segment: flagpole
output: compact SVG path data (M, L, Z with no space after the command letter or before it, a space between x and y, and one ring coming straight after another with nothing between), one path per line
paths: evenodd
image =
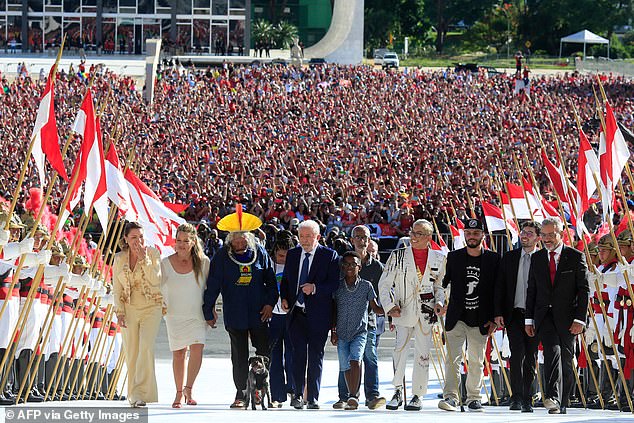
M95 371L98 372L101 356L103 353L103 348L102 344L103 336L106 327L109 327L112 314L112 304L108 304L102 320L102 324L98 331L90 351L88 367L83 373L82 380L78 385L83 387L78 394L78 399L84 400L83 399L88 392L88 399L90 399L92 395L92 390L96 381L96 376L94 379L92 385L90 382L91 378ZM101 310L97 308L94 312L96 321L96 316Z
M19 315L18 320L10 338L12 341L7 348L0 364L0 368L4 369L8 358L13 354L14 346L16 349L20 338L27 320L26 319L30 313L32 300L36 292L43 274L44 266L40 264L37 269L36 273L32 280L32 285L26 298L24 307ZM78 172L74 173L69 189L62 203L61 212L56 221L55 225L45 249L50 250L55 239L60 226L61 220L60 218L70 199L70 197L78 178ZM5 386L10 371L7 370L0 382L0 386ZM9 364L8 369L11 368L11 364ZM17 333L21 334L16 338Z
M72 320L66 329L67 329L64 339L60 347L60 351L54 367L52 374L55 375L48 383L44 397L47 401L54 380L58 380L54 387L54 392L57 388L60 381L57 377L58 370L60 363L66 356L70 338L71 340L75 332L77 319L76 318L77 312L83 305L85 301L85 297L89 293L83 285L80 291L72 313ZM52 398L54 398L54 394L52 394Z
M28 379L28 386L31 387L37 372L30 373L33 364L36 360L35 369L38 366L44 353L44 347L48 341L55 316L55 311L63 299L63 294L66 284L62 282L60 284L61 278L60 276L53 298L52 304L42 325L36 346L40 345L40 354L32 353L26 368L25 376L21 382L18 393L16 397L16 404L19 403ZM28 396L29 392L27 391L26 395ZM49 322L49 316L51 317Z

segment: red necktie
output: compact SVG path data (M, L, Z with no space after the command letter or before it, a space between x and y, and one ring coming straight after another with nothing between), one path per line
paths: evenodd
M556 268L555 257L556 253L557 252L554 251L550 252L549 271L550 274L551 284L554 285L555 276L556 272Z

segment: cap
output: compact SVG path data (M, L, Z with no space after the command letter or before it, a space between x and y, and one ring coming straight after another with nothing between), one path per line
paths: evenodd
M598 248L609 249L615 249L614 242L610 233L602 236L599 240L598 244Z
M298 226L299 224L299 219L295 218L291 219L289 227Z
M633 241L634 241L631 233L629 229L622 231L617 237L617 241L618 245L629 246L631 245Z
M51 246L51 250L52 256L58 256L65 257L65 254L60 244L56 242Z
M79 255L76 255L73 262L73 266L80 266L86 268L90 267L89 266L86 261L86 260L83 256Z
M590 255L598 255L599 250L597 244L593 242L592 242L588 244L588 250Z
M465 229L468 230L468 229L475 230L484 230L483 226L481 221L477 219L467 219L465 222Z

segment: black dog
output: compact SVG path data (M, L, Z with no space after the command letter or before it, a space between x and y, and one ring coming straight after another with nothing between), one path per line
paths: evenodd
M256 410L256 391L259 391L262 410L266 410L265 398L268 398L268 404L271 408L271 397L269 385L269 373L268 368L269 362L269 358L264 356L257 355L249 358L249 369L246 392L245 409L247 409L250 401L253 410Z

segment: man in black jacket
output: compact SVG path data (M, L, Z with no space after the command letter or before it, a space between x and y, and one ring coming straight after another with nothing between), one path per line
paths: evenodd
M537 250L537 244L540 240L541 225L536 222L530 221L523 224L520 234L521 248L516 249L505 253L501 260L494 296L495 324L500 327L505 327L509 341L511 353L510 362L510 382L512 392L510 410L522 410L522 412L532 412L531 399L531 387L535 377L535 370L538 342L535 337L529 337L525 331L525 321L526 297L531 257Z
M483 411L480 394L483 380L483 365L487 336L495 330L493 300L493 291L500 258L498 254L483 248L484 233L482 223L476 219L469 219L465 225L464 233L467 247L449 253L443 283L444 288L451 284L450 296L446 314L446 339L448 351L445 364L446 381L443 392L443 398L437 406L446 411L456 411L459 406L458 395L459 366L461 361L463 344L467 341L468 372L466 386L467 394L466 403L470 411Z
M544 389L545 393L544 406L549 410L549 414L565 414L569 397L574 385L573 357L575 336L581 333L585 326L589 292L585 254L575 249L565 246L562 241L563 223L557 218L548 218L543 221L541 234L545 247L532 255L527 289L525 330L532 338L536 333L544 348L545 385ZM559 368L560 362L563 375L562 392L559 396L559 386L561 379Z

